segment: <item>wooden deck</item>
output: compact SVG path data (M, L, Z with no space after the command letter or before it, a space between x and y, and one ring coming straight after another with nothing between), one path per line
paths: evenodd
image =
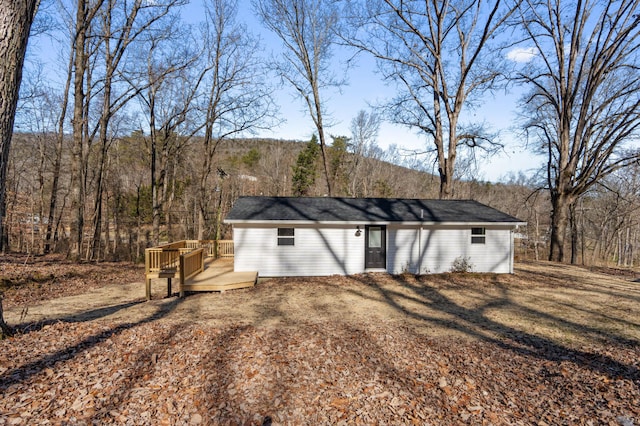
M226 258L210 259L210 258L205 261L205 267L204 271L186 280L181 289L181 294L185 291L221 291L252 287L256 284L258 277L258 272L254 271L250 272L233 272L233 258Z
M163 278L167 280L167 298L172 296L172 279L179 279L179 291L180 297L184 296L185 291L222 291L242 288L253 287L257 281L258 272L233 272L233 241L227 240L181 240L145 249L145 283L147 300L151 300L151 283L153 279Z

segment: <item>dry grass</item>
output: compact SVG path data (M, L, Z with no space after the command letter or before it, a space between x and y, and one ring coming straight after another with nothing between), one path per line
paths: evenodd
M384 274L262 280L255 288L229 292L192 294L184 299L163 298L167 285L161 279L153 284L154 300L145 303L143 282L125 283L88 286L85 293L38 302L48 287L46 283L33 303L12 305L6 319L26 332L0 344L0 424L263 424L267 419L275 424L523 424L637 424L640 420L640 289L638 274L617 275L550 263L520 263L514 275L462 274L388 276ZM57 282L55 295L68 284Z
M154 300L143 304L144 290L142 283L107 285L81 294L30 305L15 306L6 311L7 322L15 324L21 321L32 324L52 320L86 320L101 319L120 322L140 321L155 315L168 319L215 325L233 323L257 326L295 327L299 322L319 322L338 319L347 323L368 323L373 321L410 326L420 333L432 336L451 336L484 340L498 340L515 336L544 339L562 345L601 344L608 342L635 344L640 343L640 284L634 276L621 276L589 271L579 267L540 262L517 264L515 275L477 274L406 275L368 274L345 277L288 278L263 280L254 288L223 293L197 293L180 300L163 298L167 288L164 280L153 281ZM20 319L26 307L29 313Z

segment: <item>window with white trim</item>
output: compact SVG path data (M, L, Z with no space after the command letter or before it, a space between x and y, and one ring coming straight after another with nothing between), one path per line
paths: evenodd
M291 246L295 245L295 232L294 228L277 228L277 246Z
M485 244L486 242L486 228L482 227L472 227L471 230L471 243L474 244Z

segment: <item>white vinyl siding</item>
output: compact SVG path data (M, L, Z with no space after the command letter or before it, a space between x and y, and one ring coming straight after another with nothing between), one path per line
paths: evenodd
M404 272L419 273L425 271L420 271L419 264L420 264L419 253L420 242L419 239L420 235L416 227L388 227L387 259L388 271L393 274L399 274Z
M512 272L511 233L511 228L496 228L484 227L484 244L472 243L472 235L470 227L434 226L424 227L421 231L416 227L401 227L389 229L388 258L388 268L390 273L395 274L406 272L423 274L428 273L441 273L450 271L455 260L460 257L468 258L475 272L485 272L508 273Z
M295 245L285 246L277 246L277 227L261 227L234 225L234 271L258 271L260 276L268 277L285 276L320 276L337 274L346 275L364 272L364 235L356 236L356 226L335 226L319 228L313 225L295 226Z
M467 258L473 266L473 271L480 272L486 272L507 273L511 272L511 230L507 228L483 228L485 232L485 240L484 244L473 243L470 228L438 227L423 228L422 235L422 271L427 270L431 273L440 273L450 271L454 261L458 258Z
M422 232L421 255L422 258L421 269L430 273L440 273L450 271L454 261L460 257L469 257L470 239L470 232L469 228L438 227L439 228L423 228ZM472 264L474 259L471 259Z
M471 244L469 252L469 256L474 266L474 271L480 272L509 273L513 272L512 269L513 256L512 249L512 234L511 229L485 227L485 244Z
M346 275L364 272L364 233L356 237L356 225L295 225L295 245L278 246L278 229L286 226L249 225L234 224L234 267L236 271L258 271L260 276L268 277L283 276L321 276L337 274ZM471 226L447 226L437 225L424 227L396 225L387 225L387 269L389 273L396 274L407 272L423 274L449 272L456 258L467 257L476 272L511 273L513 259L511 226L485 226L485 244L473 244Z

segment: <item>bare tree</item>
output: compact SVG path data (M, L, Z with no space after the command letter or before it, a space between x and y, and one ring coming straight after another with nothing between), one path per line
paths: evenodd
M111 139L110 121L141 89L117 83L128 79L123 74L123 62L132 43L143 35L151 32L154 23L169 13L173 7L183 4L183 0L117 2L113 0L77 0L75 7L75 31L73 35L73 89L74 93L73 112L73 143L71 169L72 209L73 213L71 251L76 257L80 257L84 240L85 224L85 205L87 201L89 164L93 142L99 141L98 163L95 170L96 194L94 201L94 237L90 242L97 250L101 233L102 211L102 195L104 191L104 163Z
M57 227L54 226L56 212L58 208L58 196L62 163L63 146L65 135L65 124L73 71L73 56L70 52L67 68L67 72L62 96L59 102L59 106L56 133L55 154L52 173L51 194L49 200L48 217L46 226L46 230L44 252L47 253L51 250L51 244L57 240Z
M43 72L43 64L38 61L30 65L27 58L23 75L23 81L20 91L20 98L16 113L15 128L23 133L24 137L33 142L25 144L30 148L29 158L31 159L30 176L25 180L33 182L30 189L20 188L32 194L31 201L34 208L31 214L31 220L33 224L31 233L33 238L32 249L36 252L40 251L40 244L39 225L40 219L44 225L46 199L49 195L48 182L49 165L54 154L51 150L55 136L53 131L59 106L54 91L46 82ZM19 148L13 142L11 158L15 161L15 149ZM20 182L21 185L26 182Z
M255 6L259 15L267 28L272 31L282 40L284 47L282 60L273 64L276 71L290 84L304 101L318 133L327 187L328 195L332 195L332 183L330 177L325 130L326 109L320 91L332 86L339 87L344 83L336 78L331 70L336 68L332 61L331 50L337 39L338 11L333 2L326 0L255 0Z
M495 88L505 67L496 47L495 37L516 8L517 2L470 0L429 0L415 1L375 0L352 3L350 14L352 19L348 27L353 31L344 36L346 42L362 51L369 52L378 60L383 77L397 83L398 95L385 105L384 109L389 120L418 130L431 139L434 147L428 151L435 155L440 179L440 198L454 197L454 176L459 148L494 150L500 145L485 131L483 124L463 122L463 111L478 104L479 96Z
M5 190L6 173L15 117L16 108L22 76L22 72L29 33L39 5L39 0L1 0L0 5L0 50L0 250L3 250L5 238L4 234ZM11 330L4 321L2 307L2 295L0 292L0 336L11 333Z
M71 228L71 241L70 250L76 257L80 257L84 238L84 219L86 195L86 166L88 155L88 107L90 98L91 82L90 66L91 46L91 28L95 17L105 0L77 0L76 4L75 27L72 57L73 57L73 116L72 120L73 128L73 137L71 171L71 207L74 217Z
M530 137L547 157L546 177L552 205L551 245L548 259L556 261L565 261L565 242L571 209L580 196L605 177L619 169L640 161L640 151L626 149L627 144L639 136L640 118L640 81L637 76L640 65L640 2L636 0L605 1L552 1L539 3L528 0L520 15L520 23L525 35L524 44L535 56L519 73L520 80L531 87L525 112L529 118L525 125Z
M152 242L157 245L160 237L160 226L163 215L167 213L165 208L170 199L172 170L180 150L189 143L191 137L201 128L189 122L196 108L195 101L201 82L201 72L193 67L202 52L195 52L188 46L196 42L184 43L190 36L180 29L179 22L175 21L169 24L163 31L148 39L145 45L147 52L144 72L134 84L145 89L139 93L139 98L149 129L148 143L152 200Z
M637 213L640 208L640 164L617 171L604 178L581 196L575 208L578 212L581 219L580 224L580 240L582 244L582 260L584 264L586 252L591 251L589 260L591 264L603 261L606 263L614 261L620 266L633 266L638 257L638 236L640 236L640 219Z
M210 232L211 225L210 214L215 210L214 219L215 238L220 239L221 205L222 195L220 191L211 192L211 179L215 171L219 179L225 176L225 172L216 167L215 156L219 143L224 140L269 124L272 113L270 93L265 69L258 57L260 46L259 41L249 33L247 28L236 21L238 0L206 0L205 5L205 18L202 37L205 51L205 61L201 76L203 97L201 121L204 132L203 142L204 152L199 179L198 205L199 209L198 238L201 239ZM220 190L221 185L212 185ZM217 196L217 200L212 199L213 194ZM215 201L216 207L211 206Z
M185 0L171 0L148 2L137 0L130 4L113 0L107 0L100 14L100 35L101 43L99 52L104 69L100 87L102 104L99 119L97 120L99 149L98 162L96 169L96 193L94 201L93 224L93 239L91 243L91 257L95 259L100 256L103 214L103 199L105 176L105 163L107 159L107 154L115 133L111 126L112 118L130 102L145 87L117 84L128 78L120 75L125 72L123 65L130 46L145 35L153 37L155 30L161 31L165 28L155 28L156 24L171 12L175 8L183 4Z
M348 195L358 197L366 196L365 183L366 174L364 166L365 158L368 154L371 147L375 144L380 125L379 115L374 112L368 112L364 110L360 110L352 120L350 128L351 132L350 147L350 152L354 155L351 169L350 182L348 189Z

